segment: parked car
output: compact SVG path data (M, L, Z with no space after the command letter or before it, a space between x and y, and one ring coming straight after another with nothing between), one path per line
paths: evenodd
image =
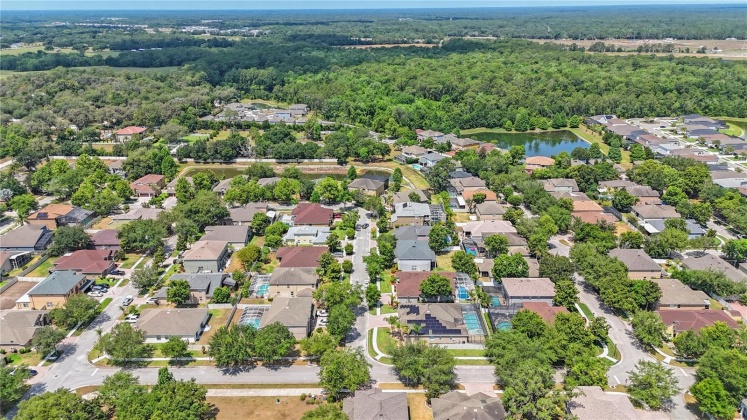
M328 319L326 318L320 318L319 321L318 325L321 326L326 326L328 323Z
M104 284L96 284L98 285L94 285L91 290L94 291L98 291L104 293L108 292L109 288L109 286Z
M31 369L29 369L29 376L32 377L38 375L38 371Z
M139 319L139 315L135 314L130 314L125 317L124 321L130 323L134 323Z
M317 316L320 317L326 317L328 316L328 312L325 310L321 309L317 311Z
M88 296L93 297L102 297L103 295L102 291L94 290L92 291L87 293Z
M112 275L121 276L125 275L125 272L117 269L118 270L113 270L109 273Z
M126 296L124 300L123 301L122 305L125 306L129 306L133 301L133 297L131 296Z
M151 297L146 300L146 304L158 304L158 298L154 297Z
M369 224L368 223L365 223L362 225L362 229L367 229L369 228Z

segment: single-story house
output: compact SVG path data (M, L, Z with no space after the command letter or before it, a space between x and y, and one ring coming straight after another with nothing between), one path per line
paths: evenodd
M260 328L277 322L287 327L296 339L300 340L308 337L314 325L315 320L314 309L314 299L311 297L275 297L269 309L263 315L260 322Z
M230 257L227 241L213 240L200 240L192 245L192 249L186 250L182 258L182 263L186 273L214 272L219 272L224 268Z
M108 169L110 174L118 176L124 178L126 174L124 169L124 165L125 159L118 159L116 160L103 160L104 164L106 165Z
M522 305L523 309L536 313L547 323L553 323L557 314L562 313L568 314L569 312L565 307L561 307L553 306L545 302L524 302Z
M274 212L271 212L268 205L263 203L251 203L244 206L232 208L228 209L230 214L228 218L223 220L226 225L232 225L239 226L246 225L250 226L254 216L257 213L266 213L271 220L274 220Z
M38 253L46 250L52 241L54 231L49 229L47 226L42 224L38 225L27 224L20 227L0 236L0 251L15 252L27 252Z
M121 249L120 242L117 231L113 229L105 229L97 232L91 236L92 247L97 250L112 250L116 251Z
M678 280L673 278L668 278L664 279L649 279L659 285L662 295L656 308L660 310L679 309L693 310L706 309L710 309L710 301L708 295L701 291L694 290L689 287Z
M189 303L196 304L207 302L212 299L215 289L226 286L232 289L236 286L236 282L231 277L229 273L191 273L187 274L175 274L171 276L170 280L185 280L189 283L191 296Z
M631 196L637 197L639 201L635 204L641 205L645 205L649 204L653 205L657 205L661 204L660 193L649 186L637 185L632 186L628 186L624 188Z
M431 404L433 415L433 420L503 420L507 418L506 412L502 404L502 400L495 395L490 395L483 393L477 393L469 396L465 393L457 391L452 391L431 400Z
M604 419L627 420L667 420L668 416L662 412L650 411L635 408L626 394L622 393L605 393L599 386L582 386L577 388L579 392L567 405L567 409L568 413L574 416L579 420L597 420Z
M373 387L369 389L356 391L353 395L343 400L343 411L349 420L369 420L378 419L382 420L409 419L409 413L407 399L407 394L403 392L384 392L378 388Z
M710 270L722 272L731 280L744 282L747 281L747 274L739 270L726 261L712 254L705 254L705 255L698 257L683 258L682 265L686 268L691 270L706 271Z
M409 303L418 303L420 296L420 284L427 279L431 274L436 274L450 280L452 291L452 296L442 296L441 301L452 301L454 297L453 293L455 289L455 279L458 273L452 272L438 272L424 271L422 272L397 272L396 277L397 281L394 285L394 291L400 304Z
M476 140L468 138L457 138L453 139L449 139L453 150L457 150L472 149L477 149L482 143Z
M32 253L27 251L25 252L14 251L16 252L6 251L0 251L0 273L7 273L13 270L23 267L26 263L32 259Z
M461 194L466 203L469 200L475 200L475 196L480 194L484 196L483 199L483 203L488 202L497 202L498 200L496 193L488 189L471 189L463 191Z
M571 212L571 216L578 219L583 223L596 224L602 221L606 223L615 223L619 220L612 215L608 213L587 211L581 211L577 212Z
M292 210L291 214L294 226L301 226L305 225L312 226L330 226L333 219L333 210L328 208L323 207L319 204L315 203L300 203Z
M481 179L472 175L471 177L450 179L449 182L456 193L461 194L465 191L470 190L478 189L483 190L487 188L486 183Z
M319 276L316 271L316 267L278 267L270 274L268 296L296 297L300 291L308 289L316 289L319 282Z
M717 130L720 129L728 128L728 125L722 121L718 120L708 117L697 114L689 114L682 117L685 124L695 124Z
M552 306L555 295L555 290L554 285L549 278L503 278L500 286L508 306L521 304L532 301L537 302L544 302Z
M148 174L130 183L130 186L133 190L136 196L139 197L148 198L155 197L161 194L162 189L166 187L165 177L163 175L155 174Z
M555 166L555 160L549 157L541 156L533 156L525 158L525 171L531 174L534 170Z
M430 344L448 344L465 343L470 341L469 333L464 321L464 316L462 310L462 305L455 303L423 303L419 304L411 304L399 305L398 314L401 324L410 327L411 335L415 335L411 327L416 324L421 326L418 336L423 339L427 339Z
M598 192L602 193L610 192L629 187L638 185L635 182L627 180L612 180L606 181L599 182L598 187Z
M94 250L77 250L62 256L54 261L54 271L73 271L80 274L97 277L106 275L116 267L114 260L116 251L109 249L96 249Z
M617 248L609 251L609 256L619 260L628 268L628 277L632 279L644 279L661 278L663 274L662 268L647 254L641 249L623 249Z
M476 205L475 210L478 220L484 221L493 220L502 220L503 216L505 213L505 207L495 201L486 201Z
M230 188L231 184L232 178L227 178L229 179L224 179L219 181L213 188L212 191L221 196L225 195L226 191Z
M242 249L249 241L251 237L251 231L248 226L209 226L205 227L205 234L202 236L201 241L225 241L236 250Z
M193 343L199 340L202 333L209 320L210 315L207 308L181 308L177 309L146 309L142 311L139 318L136 322L136 327L145 333L145 341L148 343L154 343L165 342L172 336L176 336L189 343Z
M579 192L580 190L575 179L555 178L542 181L545 191L550 192Z
M602 213L604 210L600 205L593 201L589 200L574 200L572 204L573 204L573 213L584 213L588 212L593 213Z
M645 223L648 223L653 220L662 220L666 219L679 218L681 217L674 207L666 205L658 205L645 204L641 205L636 205L632 206L632 212Z
M32 339L38 329L51 323L48 314L50 313L45 310L29 310L23 311L8 310L4 311L0 311L0 348L7 351L11 351L30 347Z
M670 338L676 337L679 333L687 331L699 331L701 328L714 325L717 322L721 322L734 329L739 328L740 324L731 317L727 311L710 309L696 310L679 310L674 309L670 310L656 311L667 328L667 332Z
M121 143L132 140L133 136L137 135L141 135L146 132L147 128L145 127L131 126L127 126L114 132L116 141Z
M300 246L296 247L282 247L277 250L276 257L280 262L279 267L319 267L319 259L321 255L328 251L328 247L312 246Z
M725 188L739 188L747 183L747 173L741 173L734 171L729 170L725 171L715 171L711 172L711 177L714 183L719 185Z
M427 202L428 198L422 190L414 189L405 189L407 190L402 190L396 193L392 194L392 205L396 204L409 202L413 202L413 199L409 196L414 193L418 196L418 202Z
M701 237L705 235L706 231L705 229L701 227L698 223L691 219L686 219L686 227L688 234L689 239ZM664 220L652 220L647 223L641 226L650 234L661 233L666 227Z
M326 226L322 227L314 226L295 226L290 228L283 238L285 244L290 245L325 245L330 232L330 228Z
M95 217L94 212L75 206L63 204L50 204L28 216L28 223L32 225L43 225L52 230L62 226L84 226L90 223Z
M399 270L404 271L430 271L436 267L436 256L434 251L430 249L427 241L397 241L394 253Z
M395 210L389 219L394 227L405 225L429 225L436 222L445 221L446 214L442 205L434 205L423 203L406 202L395 204Z
M405 226L400 226L395 229L394 234L395 238L399 241L404 240L415 240L428 241L430 232L432 228L431 226L409 225L403 225Z
M269 177L265 178L261 178L257 180L257 184L261 187L266 187L273 186L278 183L281 179L280 177Z
M444 133L433 130L429 130L415 129L417 140L422 143L423 140L430 138L434 140L438 140L444 137Z
M357 178L348 184L348 191L361 191L365 194L375 196L377 197L382 195L385 191L385 182L379 180L366 178Z
M93 283L93 280L87 280L85 275L75 273L74 271L55 271L31 289L23 296L16 300L16 305L18 309L49 309L64 306L68 297L76 293L83 291Z
M501 220L480 220L461 224L461 229L465 237L470 238L481 238L483 239L489 236L496 234L517 233L516 229L510 222Z

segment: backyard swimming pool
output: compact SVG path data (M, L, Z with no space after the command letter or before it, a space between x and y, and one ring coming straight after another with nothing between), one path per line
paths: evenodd
M422 168L422 166L418 164L412 164L411 167L416 170L420 171Z
M478 317L480 315L470 308L466 307L463 313L464 322L469 334L476 335L485 335Z
M491 296L491 306L493 307L497 307L502 306L500 300L501 299L497 296Z
M511 329L511 323L507 321L503 321L503 322L498 323L496 327L500 330L503 331L507 331Z
M457 288L456 286L457 294L457 298L460 299L465 299L463 300L469 299L469 295L468 291L466 287L458 286Z

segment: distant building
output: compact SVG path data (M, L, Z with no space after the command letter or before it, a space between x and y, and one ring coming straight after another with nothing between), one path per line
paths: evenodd
M287 245L325 245L327 239L330 234L330 228L326 226L295 226L290 228L283 238L284 243Z
M348 184L348 190L353 191L361 191L365 194L375 196L377 197L383 194L385 190L385 182L379 180L364 178L357 178Z
M205 303L213 298L213 295L216 289L225 286L231 289L235 287L236 283L228 273L191 273L187 274L175 274L171 276L170 280L186 280L190 286L190 299L188 303L195 304Z
M121 143L132 140L134 135L141 135L147 131L146 127L128 126L114 132L116 141Z
M298 246L294 247L282 247L277 250L276 257L280 262L279 267L319 267L319 259L321 255L328 251L328 247L312 246Z
M91 236L92 244L91 246L95 249L100 250L112 250L116 251L121 249L120 242L117 231L113 229L108 229L104 230L100 230Z

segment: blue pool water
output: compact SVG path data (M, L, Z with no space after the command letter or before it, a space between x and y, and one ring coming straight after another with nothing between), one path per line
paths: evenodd
M250 319L245 320L241 323L244 325L250 325L254 327L255 329L259 329L260 321L261 323L261 318L252 318Z
M269 284L262 284L264 285L260 285L257 290L257 295L260 296L265 296L268 294L269 290Z
M477 256L477 249L474 247L466 247L465 252L469 255L473 256Z
M507 321L502 321L504 322L500 322L497 326L497 330L498 329L502 331L507 331L511 329L511 323Z
M421 165L417 164L412 164L411 167L416 170L420 171L422 167Z
M478 314L473 312L468 313L464 313L464 321L467 328L470 334L484 334L482 329L478 318Z
M496 307L501 306L501 303L499 297L495 296L492 296L491 299L491 305L492 307Z
M460 299L467 299L469 298L469 294L466 288L461 286L459 286L455 289L457 289L457 298Z

